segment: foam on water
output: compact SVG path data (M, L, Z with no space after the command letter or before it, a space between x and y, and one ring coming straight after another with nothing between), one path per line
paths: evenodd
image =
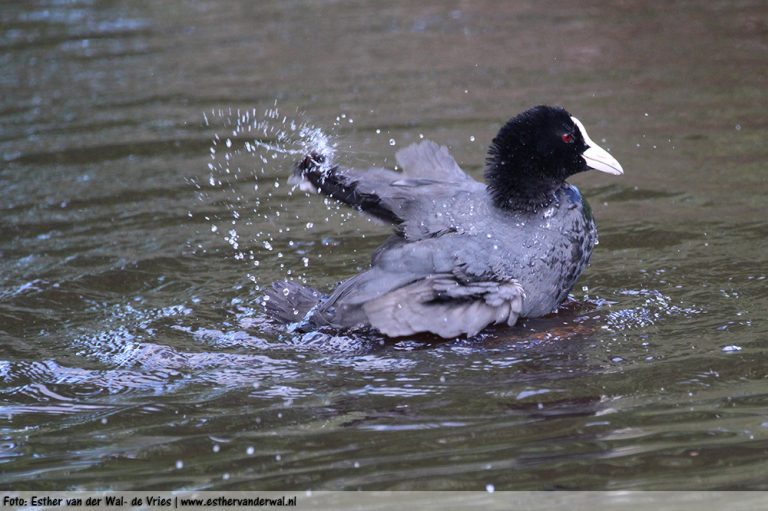
M606 315L606 323L604 327L609 330L617 331L647 327L656 324L666 316L689 316L699 314L703 311L693 306L678 305L672 304L672 298L658 290L652 289L625 289L617 291L619 295L638 298L643 301L637 306L613 311Z

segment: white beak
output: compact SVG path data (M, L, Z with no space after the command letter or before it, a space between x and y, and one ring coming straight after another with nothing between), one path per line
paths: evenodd
M623 175L623 170L618 161L605 150L592 141L588 135L582 123L576 117L571 118L580 131L583 138L588 147L582 154L582 156L586 162L589 168L615 175Z

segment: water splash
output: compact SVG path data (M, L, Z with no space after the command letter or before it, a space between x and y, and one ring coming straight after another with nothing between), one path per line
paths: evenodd
M217 209L204 217L210 224L210 231L224 240L236 260L245 262L250 267L246 277L253 282L257 291L265 284L259 276L263 269L279 269L284 278L306 283L305 269L310 266L309 248L316 243L300 232L293 217L299 218L295 201L303 195L307 197L307 208L319 208L318 201L291 179L296 162L312 152L324 155L323 169L330 169L336 162L339 144L335 131L344 123L354 122L342 113L330 130L323 130L302 119L302 114L297 111L294 117L282 115L276 103L262 111L225 108L204 113L204 125L217 127L209 148L208 176L191 180L201 201L213 204ZM341 209L335 201L324 199L328 212L323 216L328 223L331 216L338 216L342 223L355 213ZM305 223L307 231L313 231L316 221Z
M648 327L656 324L666 317L675 316L688 316L700 314L701 310L695 307L674 305L671 297L656 289L625 289L617 291L620 295L642 299L642 303L634 307L617 310L609 313L605 316L606 323L604 327L611 331L617 331Z

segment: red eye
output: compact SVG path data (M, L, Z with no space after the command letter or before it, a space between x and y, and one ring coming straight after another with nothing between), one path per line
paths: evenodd
M572 134L568 133L564 133L561 137L562 141L567 144L570 144L574 142L574 137Z

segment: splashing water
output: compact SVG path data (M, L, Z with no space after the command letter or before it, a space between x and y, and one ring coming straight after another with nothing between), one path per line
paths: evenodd
M214 134L209 148L210 160L207 165L208 175L205 179L191 179L201 201L221 203L222 193L227 215L213 214L205 216L212 232L222 237L232 250L234 259L245 262L251 267L246 277L255 284L257 292L265 283L258 278L259 270L264 267L279 268L285 278L308 282L303 270L311 265L308 248L314 243L298 240L307 237L291 233L292 222L286 222L284 217L290 215L300 218L292 202L290 211L286 203L297 193L305 193L290 179L296 162L312 151L324 155L323 171L334 166L338 145L335 134L326 132L301 119L294 119L281 114L276 102L259 116L255 108L248 110L225 108L204 113L204 125L217 124L220 130ZM339 205L329 200L322 201L330 211L339 212ZM334 130L341 125L341 118L351 122L343 113L332 126ZM309 199L307 206L317 208L316 199ZM316 224L307 221L305 229L310 232ZM342 222L353 213L344 211L341 215Z
M626 289L616 292L620 295L641 299L642 303L634 307L617 310L610 313L606 316L606 328L613 331L642 328L656 324L665 317L672 316L689 316L702 313L700 309L690 306L680 306L672 304L672 299L660 291L653 289Z

